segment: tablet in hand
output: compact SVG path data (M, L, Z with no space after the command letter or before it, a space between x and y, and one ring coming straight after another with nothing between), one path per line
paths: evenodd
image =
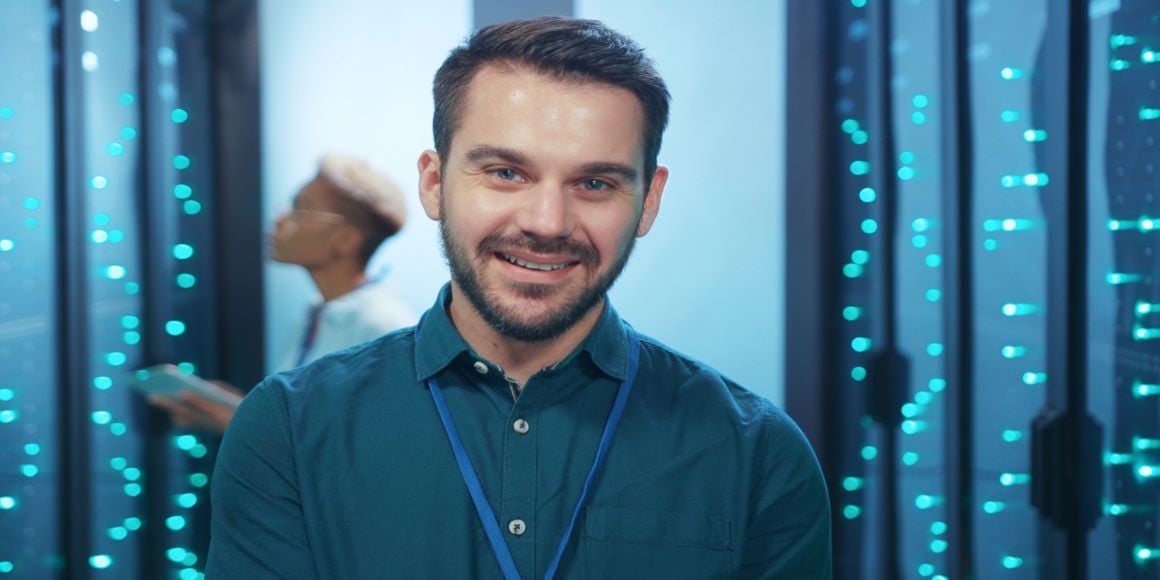
M173 364L163 364L135 371L129 383L132 388L145 395L157 395L177 399L181 391L189 391L200 397L219 403L236 407L240 404L242 398L236 394L194 375L184 373Z

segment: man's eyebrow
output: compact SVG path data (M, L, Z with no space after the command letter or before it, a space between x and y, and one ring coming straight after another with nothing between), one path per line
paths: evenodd
M588 174L613 174L618 176L626 182L635 182L639 174L636 169L629 166L610 162L597 162L584 165L581 169L581 173Z
M486 145L474 146L465 153L465 161L470 164L477 164L486 161L497 159L513 165L527 165L530 161L527 156L515 150L502 147Z

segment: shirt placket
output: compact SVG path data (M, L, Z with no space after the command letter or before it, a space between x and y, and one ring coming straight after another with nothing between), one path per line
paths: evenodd
M538 436L537 421L537 405L521 396L515 403L507 418L503 448L502 495L499 519L514 560L523 578L533 578L537 576L536 549L536 537L540 535L537 525L535 510L535 494L537 478L536 440ZM537 385L537 388L544 388L548 385Z

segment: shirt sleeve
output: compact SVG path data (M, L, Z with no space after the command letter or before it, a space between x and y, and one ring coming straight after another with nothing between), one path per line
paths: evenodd
M316 578L316 571L307 538L294 460L286 426L284 403L273 383L276 379L268 379L250 393L239 408L224 437L213 473L211 487L212 508L211 525L212 537L206 571L208 580L270 578Z
M831 513L827 489L819 464L805 436L789 418L779 411L774 414L766 431L767 440L765 452L760 457L764 464L763 478L754 493L752 515L744 544L741 577L759 579L789 578L802 579L828 579L832 578Z

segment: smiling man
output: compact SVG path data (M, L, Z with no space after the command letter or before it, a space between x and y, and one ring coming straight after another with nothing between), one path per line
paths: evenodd
M628 261L635 239L647 234L658 214L669 170L656 164L669 109L669 91L636 43L592 20L545 18L486 27L449 55L435 77L435 150L422 153L418 164L421 201L428 216L438 221L452 278L418 325L266 380L243 403L223 442L213 483L213 539L207 571L208 578L828 578L830 574L829 506L820 468L801 432L782 411L703 364L638 333L620 319L605 295Z

